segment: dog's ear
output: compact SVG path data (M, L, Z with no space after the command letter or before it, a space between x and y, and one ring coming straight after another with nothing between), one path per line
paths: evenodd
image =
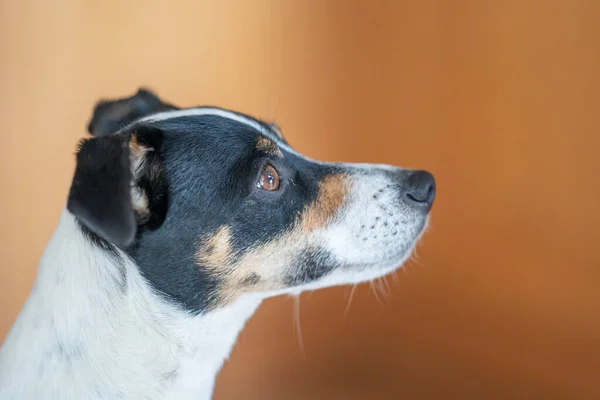
M148 89L140 88L137 93L132 96L120 99L102 100L96 104L92 117L88 125L88 131L93 136L102 136L114 133L128 124L138 119L156 112L178 109L177 107L164 102L155 94Z
M134 240L139 227L143 226L153 229L162 223L166 214L167 202L167 190L162 167L161 145L163 136L160 132L146 129L142 132L122 133L86 139L81 142L77 157L77 164L66 208L76 216L83 225L102 238L120 247L128 247Z

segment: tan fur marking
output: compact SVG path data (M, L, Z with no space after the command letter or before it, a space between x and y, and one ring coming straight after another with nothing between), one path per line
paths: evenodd
M256 142L256 149L267 154L276 156L283 157L283 154L277 145L271 140L261 135Z
M139 218L142 219L146 218L149 214L148 199L146 193L136 186L137 180L144 165L146 154L154 149L146 147L139 143L136 135L132 134L129 144L130 156L130 164L133 182L131 184L131 191L132 205Z
M230 263L231 255L231 246L230 242L231 238L231 232L229 226L223 226L211 237L203 243L196 256L198 263L210 269L217 274L226 274Z
M132 206L138 217L138 222L146 220L150 213L148 202L148 198L145 192L134 185L131 189Z
M132 134L129 144L130 155L130 159L132 172L136 178L136 173L143 165L144 158L147 153L154 149L146 147L139 143L136 135Z
M282 281L284 269L288 264L295 247L299 244L291 240L289 234L257 247L247 250L239 259L234 259L231 248L231 232L229 227L223 226L215 234L201 243L195 257L199 267L205 269L222 281L212 307L218 308L229 304L241 295L247 293L281 289L283 285ZM254 275L260 277L259 281L248 280L248 277Z
M339 175L329 175L319 183L319 193L317 198L303 213L301 219L301 227L306 233L325 226L333 217L337 211L344 203L349 189L347 175L337 174Z
M237 258L233 256L231 248L231 232L228 226L221 227L209 240L203 240L196 254L197 262L201 268L206 268L214 274L223 280L214 307L221 307L231 302L244 293L278 290L284 288L283 280L288 268L296 255L311 242L311 232L330 223L340 208L344 205L349 188L349 183L346 175L331 175L322 180L319 186L319 193L316 200L306 208L299 218L297 224L289 231L264 244L247 250ZM256 282L247 278L254 275L261 278Z

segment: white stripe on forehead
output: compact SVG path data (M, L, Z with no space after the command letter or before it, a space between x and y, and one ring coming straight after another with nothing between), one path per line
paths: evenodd
M147 116L135 121L134 123L148 123L164 121L177 118L197 116L216 116L232 120L252 128L275 142L279 145L292 153L297 154L293 149L281 142L274 132L255 120L245 116L226 110L214 107L200 107L180 110L161 112Z
M285 143L271 130L252 118L227 110L215 107L198 107L193 108L160 112L139 119L133 122L130 126L139 123L150 123L164 121L183 117L198 116L217 116L238 122L252 128L261 134L277 143L279 147L301 158L314 163L323 165L327 163L307 157L299 153ZM385 170L397 171L403 168L387 165L360 163L338 163L339 166L366 171Z

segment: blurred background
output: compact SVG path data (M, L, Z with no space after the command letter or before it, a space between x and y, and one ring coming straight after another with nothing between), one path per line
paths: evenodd
M600 399L600 213L600 158L600 1L591 0L423 1L289 0L156 1L0 0L0 340L6 334L32 286L38 261L64 206L74 167L74 152L97 98L129 96L143 84L178 106L214 104L276 121L299 152L328 161L377 162L431 170L437 178L438 192L430 229L418 251L418 258L382 285L377 296L368 284L358 287L348 308L351 287L332 288L300 296L299 339L292 298L269 299L247 326L217 382L215 399Z

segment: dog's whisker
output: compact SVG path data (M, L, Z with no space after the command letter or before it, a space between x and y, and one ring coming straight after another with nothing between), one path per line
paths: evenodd
M383 284L386 289L386 292L388 297L391 297L392 291L392 289L388 281L386 276L382 277L382 279Z
M303 356L305 356L305 351L302 333L301 327L300 314L300 295L294 297L294 321L295 329L299 347Z
M375 288L380 296L381 296L382 300L385 300L386 296L386 294L383 287L382 288L382 283L381 278L377 277L374 281Z
M420 263L420 262L417 254L413 254L410 259L411 263L416 265L420 267L424 266Z
M383 304L377 292L376 288L373 283L373 281L371 281L369 282L371 289L371 290L380 306L383 307Z
M357 289L358 284L354 284L351 289L347 304L344 313L344 318L346 317L349 311L352 301Z
M384 297L384 300L389 301L389 300L391 297L391 289L389 285L385 279L385 277L383 277L379 280L381 281L381 285Z
M417 242L411 255L411 256L413 259L417 259L419 258L418 251L419 242Z

